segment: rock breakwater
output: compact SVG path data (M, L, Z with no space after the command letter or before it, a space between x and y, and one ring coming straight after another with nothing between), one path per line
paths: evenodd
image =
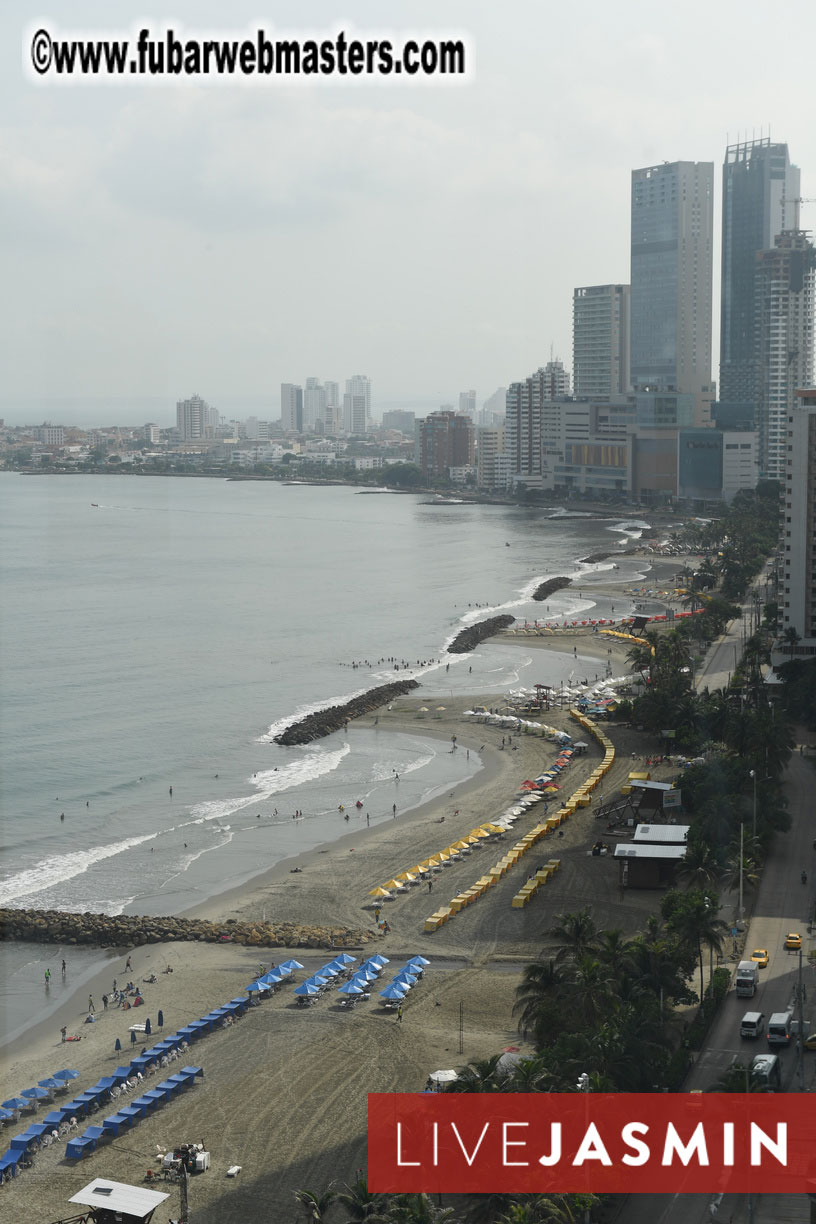
M478 622L462 630L448 647L448 653L466 653L471 651L482 641L490 637L514 623L515 617L505 614Z
M231 920L219 924L200 919L127 915L110 916L96 913L76 913L48 910L22 909L0 909L0 939L66 945L91 945L99 947L128 947L174 941L229 942L248 946L341 949L358 946L375 937L372 931L335 926L305 926L293 923L273 923Z
M532 600L541 602L557 591L571 585L571 578L560 576L545 581L538 586L532 596Z
M286 746L305 744L341 729L349 720L370 712L418 687L417 680L404 680L376 687L341 705L331 706L311 714L292 724L274 738L276 743Z

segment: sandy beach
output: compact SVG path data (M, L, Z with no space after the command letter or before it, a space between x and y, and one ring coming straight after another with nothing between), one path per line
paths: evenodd
M212 1168L189 1185L191 1217L199 1224L229 1224L262 1218L296 1220L295 1188L321 1190L334 1181L351 1181L366 1164L366 1094L371 1091L421 1091L429 1072L487 1057L510 1046L525 1050L511 1013L522 967L541 954L545 932L559 913L591 905L602 923L633 932L657 903L658 893L630 893L621 901L615 861L588 855L599 829L589 808L581 810L530 859L561 858L560 873L523 909L512 909L510 900L528 873L523 863L433 935L423 934L424 920L441 904L474 881L501 856L508 843L487 845L436 875L432 896L423 884L383 906L391 932L375 936L360 956L378 950L391 959L384 976L416 952L432 962L406 1002L402 1024L373 1000L347 1012L326 995L313 1009L297 1008L289 987L230 1027L192 1045L185 1060L205 1069L197 1085L77 1166L64 1161L62 1142L39 1153L32 1166L2 1190L5 1210L20 1224L60 1218L69 1197L98 1174L141 1185L146 1169L156 1165L156 1146L201 1140L212 1154ZM355 812L339 839L274 867L234 893L225 893L192 912L224 921L233 916L375 928L368 892L508 808L522 780L538 775L556 756L555 744L525 735L502 747L502 730L462 717L478 696L446 700L444 710L422 715L422 689L379 712L379 728L456 739L456 752L478 751L485 767L472 779L426 806L401 815L398 782L394 784L395 819L370 829ZM79 1091L129 1057L128 1025L162 1009L167 1033L241 993L273 950L187 943L139 947L132 952L132 972L125 974L126 948L91 985L98 1022L85 1025L86 989L56 1016L5 1050L0 1072L3 1099L66 1065L80 1070ZM583 636L578 644L566 634L545 640L525 638L523 643L609 661L615 676L625 671L625 646ZM655 748L648 735L605 726L617 749L615 765L603 784L609 795L626 780L634 753L643 758ZM141 981L154 971L159 981L144 987L146 1007L136 1012L102 1011L101 997L116 979ZM575 759L563 776L562 799L578 788L602 757L594 740L585 756ZM331 958L328 952L290 949L310 972ZM575 734L578 729L566 711L550 711L542 720ZM596 589L606 598L625 597L605 571ZM518 821L511 842L537 822L536 808ZM83 1040L63 1046L58 1032L62 1023ZM168 1187L167 1215L176 1215L176 1189ZM5 1128L0 1141L26 1128L23 1121ZM237 1180L225 1179L225 1170L236 1163L243 1167ZM673 574L683 562L657 562ZM371 714L350 728L372 726ZM668 767L651 776L670 777Z

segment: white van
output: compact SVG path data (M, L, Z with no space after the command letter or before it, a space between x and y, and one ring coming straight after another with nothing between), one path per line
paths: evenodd
M751 1075L768 1091L781 1091L781 1071L779 1058L775 1055L766 1054L756 1056L751 1065Z
M769 1046L788 1046L791 1038L791 1024L794 1015L790 1010L783 1012L773 1013L768 1021L767 1040Z
M746 1012L742 1019L740 1027L740 1038L754 1039L758 1037L763 1033L764 1019L764 1013L760 1012Z

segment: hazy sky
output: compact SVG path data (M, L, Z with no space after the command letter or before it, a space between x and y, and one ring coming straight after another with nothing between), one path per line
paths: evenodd
M70 416L111 420L142 420L131 404L153 401L152 419L170 424L176 400L197 391L229 415L240 403L256 401L276 416L280 382L371 375L374 401L412 400L432 406L474 386L480 400L558 354L571 366L571 305L574 286L627 280L630 170L664 160L714 160L716 167L715 227L719 239L720 169L727 138L768 134L787 143L802 172L803 196L816 195L816 119L813 60L816 9L811 0L770 5L752 0L689 0L677 5L629 0L481 2L477 0L231 0L230 5L188 0L81 0L44 6L7 0L2 4L2 317L0 329L0 399L8 422L33 420L43 401L59 397L90 405ZM22 31L49 13L65 29L126 30L138 19L238 32L260 20L280 31L355 29L361 34L412 31L428 38L461 31L474 51L470 81L456 86L361 84L309 87L37 87L22 72ZM816 204L803 207L802 224L816 229ZM718 321L719 247L715 251L715 340Z

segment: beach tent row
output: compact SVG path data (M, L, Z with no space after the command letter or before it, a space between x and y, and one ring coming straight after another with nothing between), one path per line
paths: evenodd
M389 1008L397 1008L411 989L417 985L430 961L420 955L408 959L405 963L395 974L393 980L378 994L382 1000L382 1007Z
M588 717L573 709L571 715L581 727L595 738L604 750L604 759L581 787L572 794L559 810L538 824L506 853L488 872L469 889L453 898L449 904L442 907L426 919L424 929L426 933L432 933L468 905L480 897L512 868L537 842L554 831L580 807L591 805L591 794L614 763L614 748L611 742ZM526 904L534 894L535 889L527 894L521 905ZM521 889L511 904L516 905L516 898L522 895ZM547 875L548 880L553 872Z
M307 1006L316 1002L321 995L334 988L345 995L347 1002L356 1001L363 997L370 997L369 988L370 982L379 977L385 964L389 963L388 959L380 954L370 957L355 971L350 968L357 959L346 953L341 953L334 960L327 963L294 989L299 1004ZM337 988L337 982L345 979L345 984Z
M565 732L545 724L536 721L523 719L514 714L492 713L482 707L478 707L463 712L463 717L472 717L483 724L514 729L519 734L523 733L538 734L549 741L553 741L561 745L569 745L571 737Z
M0 1159L0 1178L5 1181L16 1175L21 1165L29 1162L42 1146L47 1146L56 1134L65 1133L66 1128L75 1128L77 1118L84 1118L117 1095L130 1078L140 1073L132 1064L117 1067L112 1074L101 1078L95 1086L45 1115L41 1122L30 1125L26 1131L11 1138L8 1149ZM203 1074L202 1068L186 1066L152 1090L122 1106L99 1126L89 1126L82 1135L70 1140L66 1145L66 1158L79 1159L95 1148L102 1137L117 1137L121 1130L134 1125L140 1118Z
M462 860L489 841L503 838L518 818L531 807L546 797L537 792L521 795L508 810L494 820L476 827L455 842L409 869L398 874L384 884L377 886L368 893L375 900L365 903L368 908L379 906L382 902L395 900L397 895L406 893L410 886L426 882L445 867Z
M133 1076L140 1077L168 1063L195 1041L243 1014L249 1005L249 1000L243 997L232 1000L157 1042L126 1065L118 1067L110 1076L104 1077L93 1087L45 1116L42 1123L29 1127L27 1131L11 1140L8 1151L0 1158L0 1181L7 1180L18 1172L21 1156L26 1159L57 1131L71 1124L72 1119L83 1118L126 1089L125 1085ZM20 1108L36 1107L40 1099L50 1099L50 1092L59 1089L70 1079L78 1078L79 1072L72 1069L66 1069L39 1083L46 1091L44 1097L32 1096L33 1090L26 1090L24 1095L5 1104L15 1109L4 1110L0 1122L16 1118ZM131 1101L119 1111L132 1125L134 1108L143 1115L150 1106L140 1106L138 1101ZM94 1150L99 1137L86 1134L80 1137L88 1141L79 1149L72 1147L72 1154ZM175 1082L177 1076L172 1076L156 1089L165 1100L174 1094L174 1088L167 1089L166 1084ZM201 1068L183 1067L177 1075L189 1077L190 1071L201 1076ZM113 1133L113 1123L107 1118L107 1133Z
M256 993L261 997L272 994L276 988L285 980L292 978L296 970L303 969L303 965L295 959L290 959L277 966L259 977L244 989L250 994L250 1002L252 995Z
M543 865L531 876L514 896L511 903L513 908L522 908L527 905L538 890L552 878L559 869L561 864L561 859L551 859Z
M195 1082L196 1078L203 1075L203 1068L194 1066L187 1066L137 1097L129 1100L127 1105L119 1107L116 1113L104 1119L101 1125L91 1125L79 1136L67 1141L65 1153L67 1159L80 1160L95 1150L101 1140L111 1139L136 1125L141 1119L166 1103Z

